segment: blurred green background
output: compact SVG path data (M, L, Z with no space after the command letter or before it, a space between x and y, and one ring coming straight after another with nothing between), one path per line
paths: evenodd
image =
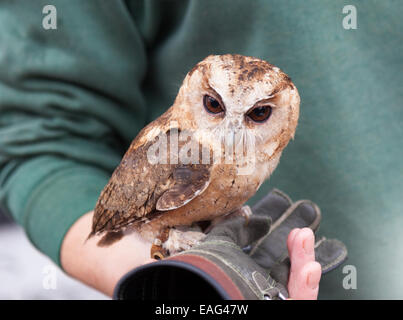
M98 122L110 125L116 135L107 135L123 143L114 149L123 152L142 125L157 117L170 106L187 71L209 54L235 53L259 57L281 68L292 78L301 95L301 112L295 140L290 143L271 179L261 187L251 204L275 186L289 194L293 200L310 199L318 204L322 211L322 223L318 233L344 241L349 251L349 257L345 264L354 266L357 271L357 290L344 290L342 267L323 277L319 299L403 299L402 263L403 187L403 1L394 0L376 1L308 0L266 0L134 1L50 1L58 10L59 28L51 33L43 33L40 13L45 1L21 2L26 10L0 10L1 46L13 47L19 54L0 55L0 61L11 70L0 72L7 85L1 87L1 94L7 94L13 106L15 95L9 93L8 85L23 78L9 79L11 71L18 75L31 70L31 63L47 72L56 71L75 79L66 85L61 81L55 88L64 90L84 103L68 105L69 100L54 96L48 106L50 112L59 112L55 104L72 119L80 118L79 123L88 125L82 135L103 132ZM87 162L103 168L116 166L121 155L104 152L89 154L93 149L78 147L76 155L86 154ZM342 22L346 15L343 11L345 5L354 5L357 12L357 29L344 30ZM88 80L97 89L89 93L78 85ZM123 101L109 117L100 112ZM36 239L45 249L49 241L41 239L42 232L37 231ZM77 190L62 190L71 200ZM17 198L10 197L16 209L21 208ZM143 52L137 54L136 43L141 43ZM100 94L103 88L109 89L109 96ZM30 99L21 99L26 104L30 109ZM5 34L6 27L13 31ZM136 93L140 87L142 96ZM19 152L18 140L15 149Z

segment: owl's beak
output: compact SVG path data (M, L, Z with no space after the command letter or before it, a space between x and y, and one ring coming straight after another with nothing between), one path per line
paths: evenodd
M233 121L229 121L226 125L223 132L222 131L221 139L224 144L228 147L231 148L235 145L237 145L241 142L241 138L239 133L241 132L241 127L239 123L238 122L234 123Z

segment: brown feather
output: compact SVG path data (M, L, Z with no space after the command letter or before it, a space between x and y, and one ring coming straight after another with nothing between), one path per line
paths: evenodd
M147 151L153 143L157 143L157 137L151 141L134 148L130 147L102 192L95 207L92 230L90 236L107 231L117 232L133 224L147 221L149 217L154 217L159 214L159 210L167 211L184 205L205 190L209 182L211 164L193 164L185 165L180 163L174 164L151 164L147 157ZM166 131L168 146L170 141L170 131ZM136 145L138 139L143 138L140 134L131 145ZM188 141L180 141L179 147Z
M164 211L176 209L186 204L194 198L199 195L208 187L210 180L210 170L204 165L189 165L176 168L173 173L173 178L175 182L172 188L168 189L157 201L156 208L159 211Z

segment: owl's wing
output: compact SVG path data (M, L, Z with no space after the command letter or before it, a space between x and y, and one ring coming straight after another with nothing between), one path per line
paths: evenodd
M121 162L114 172L101 194L94 210L93 224L90 236L106 231L119 231L132 224L149 218L161 211L167 211L181 207L199 195L209 186L211 164L152 164L148 161L147 152L151 142L134 149L129 148ZM164 213L160 214L169 214L169 212Z
M156 209L159 211L165 211L178 208L186 204L204 191L208 187L210 180L210 169L203 165L198 167L194 166L182 166L174 169L173 174L174 185L166 191L163 194L158 200L156 204Z

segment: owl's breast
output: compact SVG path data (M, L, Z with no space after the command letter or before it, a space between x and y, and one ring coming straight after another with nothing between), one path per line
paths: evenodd
M238 175L235 166L222 164L218 164L213 166L211 173L211 182L205 191L184 206L174 210L160 217L166 222L164 224L172 226L177 225L189 225L196 221L209 220L229 213L241 207L248 199L254 195L260 184L260 179L251 175Z
M254 195L261 183L261 178L258 174L246 175L238 174L236 166L224 164L215 164L211 169L211 180L209 185L205 191L193 199L185 205L176 209L162 213L154 218L151 218L149 223L140 225L139 232L146 238L152 240L154 236L160 232L164 227L184 226L193 224L193 222L211 220L217 217L225 215L241 208L244 203Z
M254 174L240 174L237 170L236 166L232 165L221 164L215 166L212 171L212 181L209 188L207 197L215 200L224 199L229 202L235 203L247 201L251 196L253 196L260 184L260 178Z

